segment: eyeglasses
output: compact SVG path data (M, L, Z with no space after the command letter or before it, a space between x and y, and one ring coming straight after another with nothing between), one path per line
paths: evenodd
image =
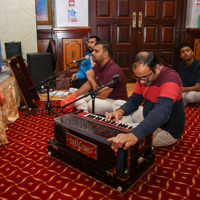
M142 81L149 82L149 80L152 74L153 74L153 70L151 73L151 74L145 76L141 78L139 78L134 75L133 74L133 78L139 81Z

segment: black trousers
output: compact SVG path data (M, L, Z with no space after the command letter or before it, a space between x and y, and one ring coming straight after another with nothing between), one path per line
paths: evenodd
M70 86L74 88L78 88L79 89L83 84L87 82L87 78L82 78L84 79L80 79L73 81L70 80Z

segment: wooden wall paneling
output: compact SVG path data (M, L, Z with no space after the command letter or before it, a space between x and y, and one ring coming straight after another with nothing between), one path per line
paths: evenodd
M167 1L163 1L163 18L167 18L168 19L170 18L175 19L176 10L175 5L176 7L175 1L169 1L165 0Z
M195 45L195 39L200 39L200 28L192 28L188 29L189 34L188 32L189 36L189 43L192 47L194 51Z
M117 17L129 17L131 13L129 7L130 9L130 1L128 0L118 0L117 3Z
M164 64L163 65L168 67L171 68L173 67L172 64L173 57L174 53L174 51L170 49L162 49L160 55L161 53L161 58L160 63Z
M49 44L49 40L51 39L52 35L52 30L50 29L38 29L37 32L37 36L38 48L38 52L46 52ZM31 52L34 53L36 52Z
M50 29L38 29L37 32L37 39L51 39L52 35L52 30Z
M145 10L144 14L145 18L156 18L158 13L157 10L157 1L145 1Z
M72 67L77 63L68 64L71 62L74 60L75 60L79 59L83 57L83 41L82 39L78 39L72 38L74 39L63 39L63 58L64 66L64 70L68 68ZM78 70L78 66L77 68L73 68L73 70Z
M153 45L157 44L158 40L157 42L158 36L157 37L158 33L158 29L157 25L146 25L145 27L144 25L143 32L143 42L144 46L146 44L150 45L151 44L155 44Z
M57 73L58 73L64 70L64 64L63 47L63 41L66 39L74 39L74 38L78 39L82 39L83 45L83 49L82 47L83 53L83 55L85 55L87 51L87 47L86 43L90 35L91 29L91 27L57 27L55 28L54 29L55 39L57 55ZM66 62L66 59L65 60Z
M49 43L49 39L45 39L39 40L38 38L38 52L47 52L47 50Z
M128 62L130 58L131 54L130 51L124 51L120 50L122 51L116 51L116 59L117 59L116 61L121 68L125 70L129 70L129 68L127 67L129 64L129 62Z
M149 18L148 17L152 18L156 18L157 14L157 1L145 1L145 10L144 14L145 18Z
M96 7L100 9L97 9L97 16L100 17L110 16L111 12L110 12L112 4L111 6L111 0L105 0L107 1L103 0L98 0L97 2L98 6ZM102 8L104 9L101 9Z
M161 43L169 44L173 44L174 42L175 37L174 39L175 32L174 29L175 27L173 26L163 25L162 28L161 34L162 33Z
M195 58L200 59L200 37L199 39L195 39L194 50L194 56Z
M110 42L112 37L111 35L112 31L111 31L112 29L110 24L100 24L102 25L97 25L97 34L102 41L106 41Z
M178 18L179 18L183 17L182 18L181 22L180 19L178 19L181 24L182 22L182 32L181 39L181 43L185 43L189 41L189 31L187 27L186 29L186 18L187 14L186 16L187 10L187 0L184 0L183 3L183 14L182 16L178 16Z
M116 39L116 43L118 44L122 44L127 43L125 44L130 44L131 41L130 38L131 40L130 35L131 33L130 26L129 24L126 24L122 25L117 25L116 28L117 35Z
M187 0L181 0L183 1L178 0L178 3L176 9L176 23L175 30L174 47L172 52L173 52L172 56L173 56L171 60L172 62L173 70L174 68L177 72L178 71L179 63L181 62L179 48L180 44L181 44L184 42L188 42L188 35L186 34L186 30L187 30L185 26L186 26L186 18L187 4Z

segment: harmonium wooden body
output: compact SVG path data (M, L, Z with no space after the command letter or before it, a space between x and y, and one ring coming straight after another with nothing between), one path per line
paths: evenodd
M152 145L152 134L141 140L135 145L126 150L121 149L120 148L116 154L111 148L111 143L108 142L107 139L115 136L120 133L129 133L131 128L124 124L120 124L116 125L114 121L109 123L105 122L105 118L100 116L83 112L78 112L72 113L54 119L54 135L55 137L47 141L48 149L48 155L52 158L67 165L80 172L83 173L120 193L124 193L140 179L155 163L155 154Z

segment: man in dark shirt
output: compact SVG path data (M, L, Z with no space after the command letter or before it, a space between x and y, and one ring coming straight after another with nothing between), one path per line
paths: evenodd
M112 149L118 152L118 148L124 148L125 150L129 147L134 145L143 138L153 133L153 141L152 145L158 147L172 145L180 138L184 129L185 121L185 115L182 96L182 82L178 73L171 69L159 64L157 58L153 53L145 52L141 52L137 54L132 67L135 79L137 80L135 89L132 95L122 106L111 113L105 113L106 121L113 119L118 123L119 119L123 121L123 116L132 115L130 123L133 127L128 134L119 134L115 137L107 139L112 143ZM141 122L135 123L138 118L134 119L137 112L137 116L141 115L145 118ZM139 106L143 103L143 106Z
M180 48L180 57L182 60L179 66L179 67L178 71L183 83L183 87L182 90L183 94L184 106L185 106L189 103L193 103L200 102L200 60L197 59L193 57L194 54L190 45L186 43L187 44L181 44L179 50Z
M118 74L119 78L116 83L105 87L99 90L96 94L97 98L95 98L95 105L94 109L96 114L103 115L107 112L112 112L112 103L117 99L126 100L128 99L126 85L126 79L124 74L122 70L112 59L113 52L110 43L102 41L96 42L96 44L92 53L91 54L94 62L96 63L94 67L86 72L87 80L89 80L74 93L61 102L61 107L74 100L79 96L84 94L90 91L107 84L113 79L114 75ZM74 105L76 109L83 110L87 112L92 112L92 100L90 96L89 96L75 102ZM66 112L70 112L73 108L73 104L62 109Z

